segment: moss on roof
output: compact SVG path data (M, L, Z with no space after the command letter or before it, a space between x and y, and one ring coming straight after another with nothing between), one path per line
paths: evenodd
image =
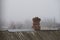
M51 31L47 30L49 31L45 30L43 31L39 31L35 32L37 31L33 32L12 32L4 31L0 31L0 40L60 40L60 31Z

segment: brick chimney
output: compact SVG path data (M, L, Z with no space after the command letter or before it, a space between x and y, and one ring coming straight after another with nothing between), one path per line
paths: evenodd
M33 26L32 27L35 31L39 31L40 29L40 23L41 19L39 17L35 17L31 20L33 21Z

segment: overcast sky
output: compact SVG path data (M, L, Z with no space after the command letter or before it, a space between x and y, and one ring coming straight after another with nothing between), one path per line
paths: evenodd
M30 20L34 17L37 16L41 18L41 19L46 18L54 18L55 17L57 22L60 22L59 14L60 12L59 13L60 9L60 1L58 0L3 0L2 3L2 10L3 8L2 12L4 17L4 20L8 22L13 21L23 21L27 19L31 19Z

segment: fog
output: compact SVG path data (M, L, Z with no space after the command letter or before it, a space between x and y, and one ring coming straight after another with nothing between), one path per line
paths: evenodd
M48 18L55 18L57 22L60 22L60 18L58 17L60 17L59 12L60 14L59 10L60 12L60 1L58 0L2 0L2 10L3 16L2 14L3 18L2 16L3 20L3 21L7 22L16 21L14 22L21 21L22 22L26 20L27 19L31 20L33 17L37 16L41 18L41 19Z
M26 29L30 28L28 29L32 28L32 19L33 17L37 17L41 18L41 29L54 29L54 28L60 29L60 0L0 0L1 2L1 8L0 6L1 10L1 14L0 17L2 20L0 22L1 24L0 25L3 25L2 28L15 29ZM56 30L57 29L55 29L55 30Z

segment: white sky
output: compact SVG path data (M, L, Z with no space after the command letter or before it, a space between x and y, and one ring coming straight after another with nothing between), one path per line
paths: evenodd
M41 19L46 18L54 18L55 17L57 22L60 22L59 14L60 12L59 13L60 9L59 11L60 7L60 1L58 0L3 0L2 4L3 2L2 7L3 11L1 12L5 15L3 15L5 19L4 20L8 22L13 21L23 21L27 19L31 19L35 16L37 16L41 18Z

